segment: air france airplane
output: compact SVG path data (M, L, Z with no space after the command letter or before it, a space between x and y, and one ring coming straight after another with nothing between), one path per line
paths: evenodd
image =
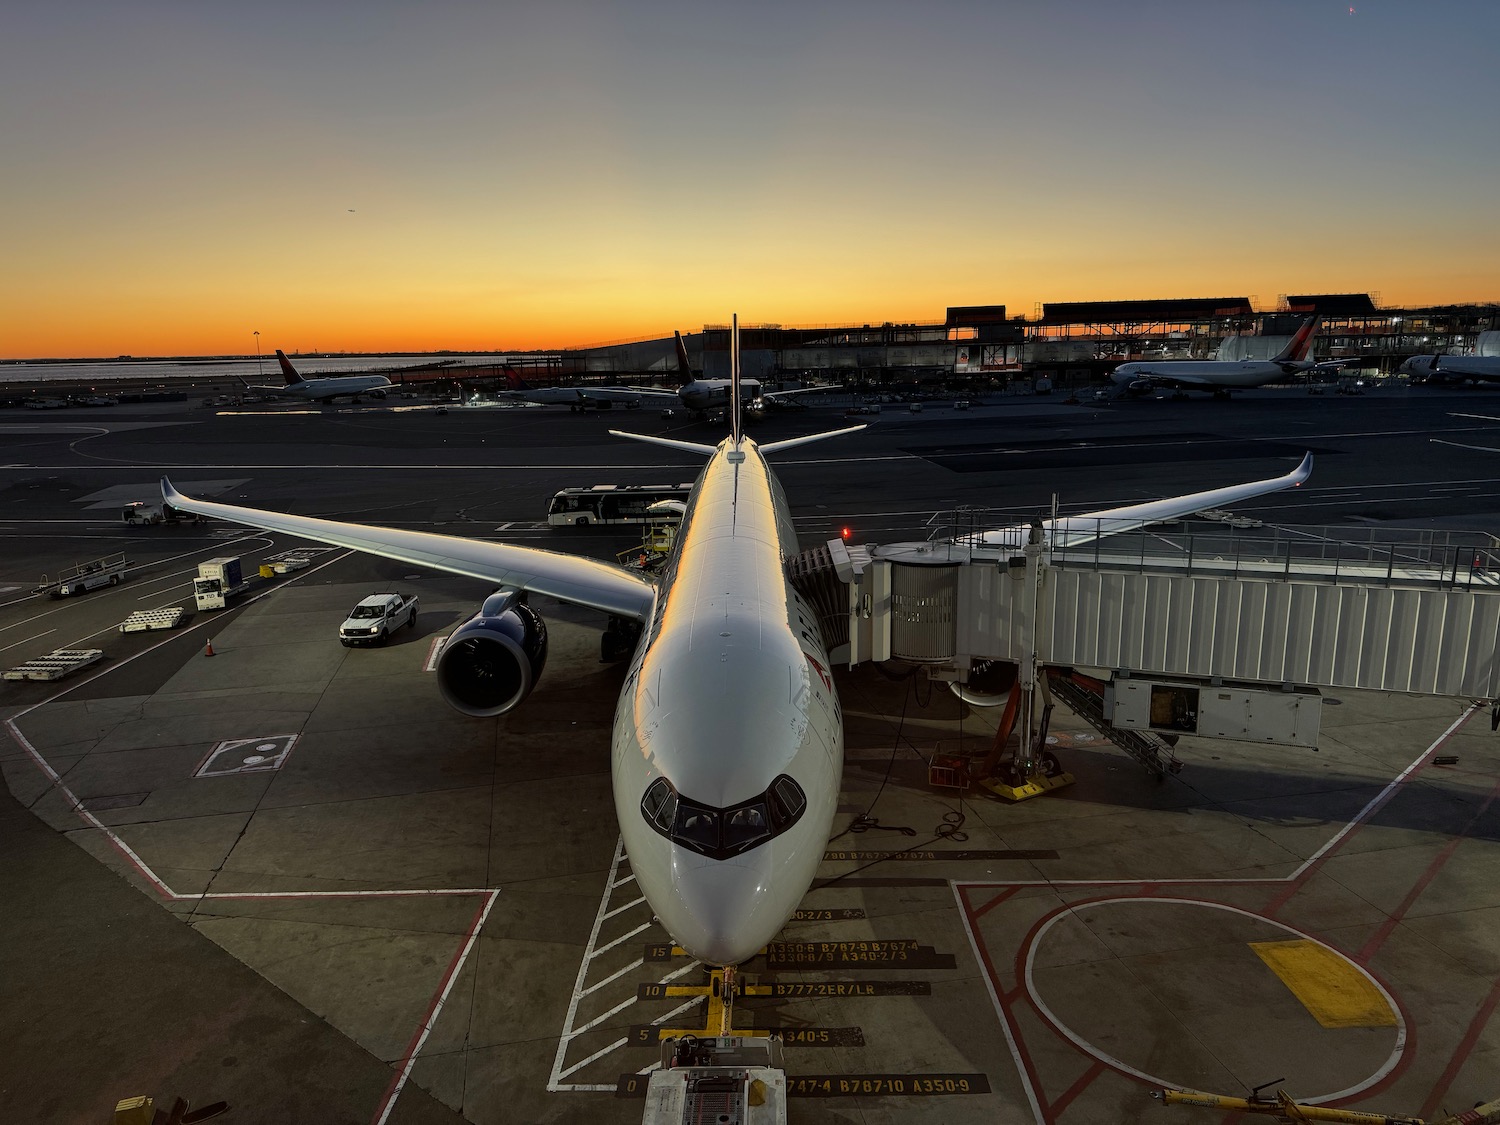
M1281 352L1268 360L1175 360L1130 362L1117 367L1110 376L1111 380L1124 391L1133 394L1149 393L1160 386L1180 391L1193 390L1212 391L1216 397L1227 397L1230 390L1261 386L1318 366L1308 358L1319 318L1313 317L1305 321Z
M504 714L525 700L546 663L547 625L523 597L528 590L638 623L640 631L612 729L612 782L617 818L634 874L651 908L677 943L705 965L732 966L752 957L783 928L808 891L830 835L841 783L844 731L827 651L815 614L785 577L784 560L799 549L786 499L766 459L781 451L864 428L858 426L760 445L743 434L737 394L730 394L730 435L714 446L643 435L620 435L705 457L667 566L658 579L594 560L508 544L290 515L188 498L162 479L163 497L178 509L320 541L499 584L475 617L454 631L439 654L436 677L449 704L477 718ZM1291 473L1264 481L1059 520L1051 531L1071 543L1302 484L1311 471L1311 456ZM739 384L738 320L731 329L731 381ZM989 533L1023 542L1028 527Z
M388 377L381 375L355 375L306 378L299 373L281 349L277 349L275 353L285 380L285 386L247 386L248 390L281 397L294 397L320 402L330 402L337 397L357 397L365 393L378 398L385 398L385 391L393 385Z

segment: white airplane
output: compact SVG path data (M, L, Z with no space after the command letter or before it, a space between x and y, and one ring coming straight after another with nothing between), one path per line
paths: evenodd
M1184 391L1191 390L1212 391L1216 397L1228 397L1230 390L1262 386L1319 365L1308 358L1319 318L1313 317L1306 320L1283 350L1269 360L1170 360L1129 362L1116 368L1109 378L1125 393L1146 394L1160 387Z
M1482 381L1500 381L1500 356L1459 355L1438 354L1413 356L1403 363L1399 369L1402 373L1434 383L1459 382L1470 380L1476 384Z
M281 349L277 349L275 353L285 380L285 386L253 386L246 383L247 390L280 397L294 397L320 402L329 402L338 397L350 397L355 399L366 394L376 398L384 398L387 389L393 385L388 377L381 375L355 375L306 378L299 373Z
M286 533L498 584L477 615L452 633L439 654L436 677L446 700L463 714L485 718L506 713L524 701L543 671L547 653L546 623L525 600L528 591L595 609L634 625L639 634L612 727L612 783L617 817L634 875L655 915L686 953L710 966L733 966L755 955L785 926L812 883L830 835L841 784L843 752L842 716L817 616L786 578L783 562L800 550L788 506L766 458L785 450L862 429L860 425L761 445L743 434L738 395L730 394L730 435L716 445L615 433L707 459L688 502L668 564L658 579L595 560L527 547L284 514L188 498L162 479L163 498L180 510ZM1072 543L1302 484L1312 470L1310 454L1296 470L1277 478L1059 520L1051 532ZM740 381L737 318L731 329L731 384ZM991 532L999 540L1025 542L1029 526Z
M500 397L507 400L545 405L566 405L575 411L591 409L607 409L620 404L628 409L639 407L643 396L659 395L665 397L673 397L672 393L623 387L568 386L532 387L513 369L506 368L508 391L499 392Z
M680 332L674 331L679 376L683 381L674 395L682 407L692 413L702 415L713 411L727 409L731 397L732 379L710 379L693 376L685 344ZM839 387L818 387L781 391L762 391L759 380L740 377L739 382L739 394L744 410L752 414L760 414L768 404L812 393L826 393ZM651 392L658 395L663 392Z

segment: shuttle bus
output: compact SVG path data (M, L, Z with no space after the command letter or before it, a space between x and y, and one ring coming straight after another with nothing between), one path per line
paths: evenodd
M566 488L556 493L551 501L548 512L548 524L555 526L583 526L597 524L644 524L650 519L660 518L660 513L647 513L650 507L660 501L669 500L685 503L692 489L691 482L677 485L616 485L604 484L587 487Z

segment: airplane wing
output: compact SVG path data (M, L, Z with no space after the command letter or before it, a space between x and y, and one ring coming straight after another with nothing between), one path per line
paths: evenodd
M1223 384L1207 377L1184 374L1173 374L1142 371L1137 377L1147 381L1154 387L1185 389L1222 390Z
M679 402L679 395L674 391L620 387L601 387L597 388L580 388L580 397L584 399L593 399L599 401L631 401L647 398Z
M761 394L761 398L772 400L791 397L804 394L821 393L827 393L842 389L842 385L801 388L797 389L765 392Z
M1054 546L1068 547L1143 527L1147 525L1235 503L1290 487L1300 486L1311 476L1313 453L1307 453L1297 468L1282 476L1165 499L1060 518L1043 524ZM982 533L981 540L987 545L1018 547L1026 543L1030 527L1016 525Z
M529 591L635 620L647 620L654 607L656 584L639 574L596 560L510 544L489 542L425 532L377 527L268 511L184 497L164 476L161 485L164 500L175 508L240 524L290 534L379 556Z

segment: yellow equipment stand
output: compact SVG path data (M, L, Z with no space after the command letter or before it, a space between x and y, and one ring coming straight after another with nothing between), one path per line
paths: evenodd
M1153 1090L1151 1096L1166 1105L1181 1104L1215 1109L1273 1116L1288 1122L1331 1122L1343 1125L1497 1125L1500 1121L1500 1099L1429 1123L1419 1118L1386 1115L1296 1103L1281 1089L1269 1097L1261 1096L1259 1086L1249 1098L1245 1098L1171 1089Z
M770 986L747 984L740 982L736 968L711 968L708 983L704 985L671 985L666 988L665 995L669 998L705 997L708 1001L704 1028L678 1028L660 1027L655 1029L657 1041L688 1036L699 1039L708 1039L732 1036L747 1037L767 1037L773 1033L766 1030L733 1028L734 1008L735 999L740 996L772 995Z
M978 782L982 787L1002 798L1017 802L1055 790L1074 783L1074 777L1066 771L1053 776L1036 775L1019 786L1011 786L995 778L983 778Z

